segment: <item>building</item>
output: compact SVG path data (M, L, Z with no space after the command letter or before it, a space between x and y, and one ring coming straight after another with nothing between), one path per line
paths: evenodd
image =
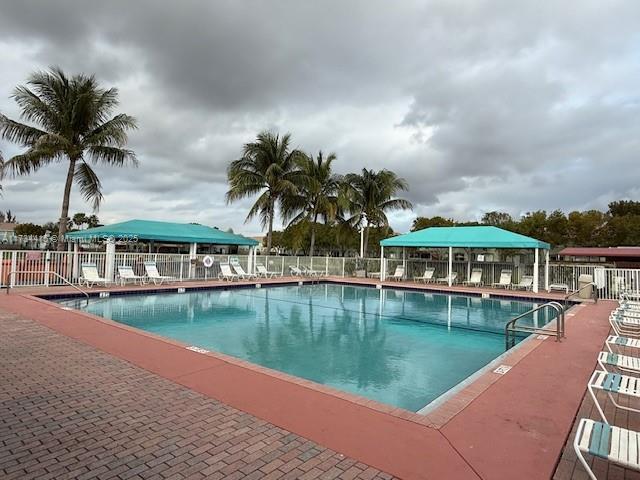
M10 244L16 244L16 236L14 231L17 224L13 223L1 222L0 225L0 243L5 245Z
M619 268L640 268L640 247L569 247L562 250L558 253L558 261L577 263L597 263L613 265Z

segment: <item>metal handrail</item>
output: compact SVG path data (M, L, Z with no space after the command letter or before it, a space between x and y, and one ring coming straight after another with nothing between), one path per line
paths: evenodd
M567 308L569 299L583 290L589 287L593 287L591 298L597 303L598 299L598 290L597 285L594 281L584 285L576 290L569 293L563 299L565 311Z
M13 284L15 283L15 273L30 274L36 274L53 275L62 280L66 284L70 286L81 293L85 296L88 301L90 297L89 294L77 286L72 283L62 276L56 272L52 271L22 271L12 270L9 274L9 281L6 287L8 295L10 291L10 288L14 288Z
M510 332L534 333L543 334L548 334L552 331L543 327L542 328L534 327L516 326L516 322L520 319L537 311L548 308L554 309L558 315L556 322L556 341L560 342L561 338L565 336L564 331L564 316L565 310L559 302L551 301L534 308L515 317L505 324L505 344L507 351L510 347Z

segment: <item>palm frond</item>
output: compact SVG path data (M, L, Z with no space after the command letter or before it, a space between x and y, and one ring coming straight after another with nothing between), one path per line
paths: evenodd
M14 143L17 143L24 147L33 145L39 138L47 133L46 131L12 120L0 113L0 136L4 139Z
M98 177L91 167L85 161L80 161L76 164L76 168L74 174L74 179L80 188L81 193L84 199L92 203L92 207L94 211L98 209L103 197L101 190L101 183Z
M109 146L91 146L87 148L88 157L94 162L112 166L122 167L128 165L137 167L139 163L134 152L131 150Z

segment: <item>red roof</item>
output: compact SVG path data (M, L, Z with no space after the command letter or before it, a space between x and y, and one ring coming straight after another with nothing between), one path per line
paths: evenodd
M559 252L559 255L568 256L586 256L609 257L640 257L640 247L568 247Z

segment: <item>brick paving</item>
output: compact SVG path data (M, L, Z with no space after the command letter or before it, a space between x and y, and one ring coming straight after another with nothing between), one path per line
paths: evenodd
M144 479L335 479L392 479L389 475L234 408L199 394L84 344L80 343L25 318L0 310L0 477L7 479Z

